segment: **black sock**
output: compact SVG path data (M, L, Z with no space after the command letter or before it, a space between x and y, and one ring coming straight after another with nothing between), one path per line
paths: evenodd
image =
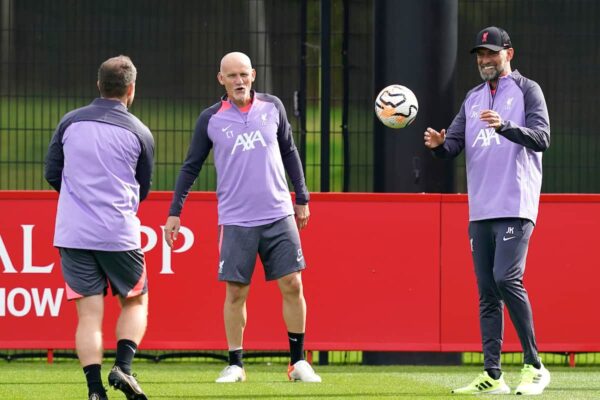
M290 362L292 365L299 361L304 359L304 333L294 333L288 332L288 336L290 349L290 356L291 360Z
M533 367L537 369L541 369L541 363L538 358L533 364L532 362Z
M131 367L133 359L137 350L137 344L130 340L126 339L122 339L117 342L117 347L115 364L125 373L131 375Z
M229 353L229 365L236 365L242 368L243 368L243 360L242 362L243 356L243 349L237 349L235 350L230 350Z
M502 373L500 369L495 368L491 368L485 370L492 379L497 380L499 379Z
M84 375L85 373L88 389L88 395L93 393L97 393L101 395L105 395L106 393L105 389L102 383L101 374L101 364L91 364L83 367Z

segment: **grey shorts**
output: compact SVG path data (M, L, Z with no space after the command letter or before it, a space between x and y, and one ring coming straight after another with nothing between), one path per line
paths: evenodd
M306 265L302 251L299 234L294 217L289 216L269 224L253 227L245 227L233 225L219 225L219 253L218 280L223 281L235 282L249 284L255 268L257 254L259 255L264 267L266 280L275 280L297 271L303 270Z
M63 276L66 284L67 296L69 300L100 294L106 295L109 282L113 295L119 295L125 298L132 297L147 293L147 278L144 254L140 249L128 251L105 251L63 248L59 248Z

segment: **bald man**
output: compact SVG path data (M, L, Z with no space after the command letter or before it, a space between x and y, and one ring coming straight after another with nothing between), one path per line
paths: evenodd
M165 240L171 248L180 228L180 216L185 199L211 149L213 149L215 167L219 178L217 183L219 248L218 279L225 282L224 320L229 351L229 364L221 373L215 382L224 383L245 381L246 376L243 364L243 335L246 322L246 301L257 255L261 258L267 281L276 280L282 295L284 320L287 328L291 357L288 372L288 379L319 383L321 379L304 359L304 339L306 311L301 275L306 266L298 231L306 227L310 214L308 205L309 197L299 156L283 104L277 97L251 90L256 74L247 55L236 51L223 56L217 78L226 91L220 101L202 112L197 121L187 157L180 171L165 228ZM295 205L291 200L286 179L286 171L295 189Z

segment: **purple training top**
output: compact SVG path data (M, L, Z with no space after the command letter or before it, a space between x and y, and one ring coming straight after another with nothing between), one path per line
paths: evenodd
M550 143L550 126L548 113L541 87L535 82L522 76L516 70L500 79L493 97L488 83L481 84L469 91L460 110L447 130L445 144L433 150L435 155L444 158L453 158L464 148L466 160L470 221L508 217L529 219L535 223L537 218L542 179L542 152L548 148ZM494 128L487 128L485 123L479 119L479 112L487 109L495 110L502 117L503 125L497 132Z
M225 97L218 103L204 110L199 117L186 159L179 174L169 215L179 216L186 197L203 164L211 149L214 148L214 159L217 177L218 217L220 225L258 226L294 214L291 198L285 176L287 170L294 187L298 204L307 204L309 197L305 183L299 156L292 137L291 128L281 101L276 96L252 92L253 100L248 112L243 112Z
M140 222L136 215L140 201L147 196L150 186L154 146L151 132L118 101L97 99L89 105L66 114L59 124L51 141L46 159L46 179L60 193L56 219L54 242L55 247L113 251L125 251L141 248Z

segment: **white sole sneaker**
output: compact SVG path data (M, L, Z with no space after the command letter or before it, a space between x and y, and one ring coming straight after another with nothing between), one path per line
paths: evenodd
M309 363L304 360L300 360L293 365L288 366L288 378L293 381L297 381L318 383L322 381L321 377L315 373L313 369Z
M516 395L538 395L542 394L545 389L550 383L551 379L549 371L542 365L540 369L530 368L529 374L536 373L534 376L527 377L527 382L522 381L516 389L515 392Z
M231 365L224 368L221 372L219 376L215 381L217 383L229 383L242 382L246 380L246 375L244 369L236 365Z

